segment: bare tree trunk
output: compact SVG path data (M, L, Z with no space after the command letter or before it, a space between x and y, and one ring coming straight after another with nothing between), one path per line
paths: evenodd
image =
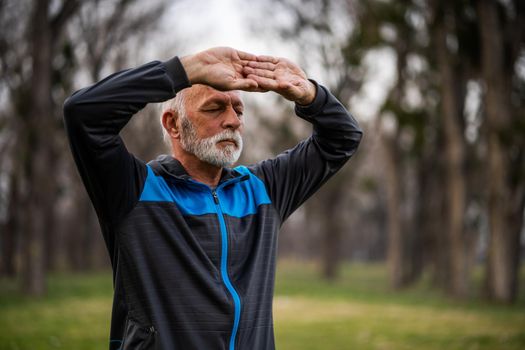
M46 188L46 200L47 204L42 209L45 220L44 249L45 267L46 271L54 271L57 267L57 259L58 251L56 225L56 208L58 187L57 180L51 180L48 178L45 183ZM47 156L47 162L46 167L48 174L49 174L60 167L57 166L59 157L57 150L56 142L56 138L48 138L42 142L46 142ZM55 135L57 132L53 122L51 113L50 112L49 129L52 131L47 135ZM50 102L50 109L52 107Z
M515 300L517 292L517 280L519 261L520 233L523 214L524 195L523 180L513 186L511 172L513 168L523 166L523 160L513 165L509 158L507 147L503 141L505 132L512 127L512 114L510 96L510 78L506 72L505 65L504 33L498 15L497 1L478 1L478 7L482 52L482 73L486 85L485 108L488 138L488 201L490 236L487 266L486 282L488 298L501 302L511 303Z
M455 65L446 43L448 30L447 8L442 13L438 10L434 29L435 31L436 53L441 81L442 117L445 141L446 169L446 189L447 193L446 202L447 216L446 233L449 239L450 249L450 277L449 292L453 295L459 297L466 297L469 291L468 278L468 257L465 244L464 229L464 217L466 198L466 190L464 174L464 143L460 120L462 116L456 81L457 77L454 71ZM447 7L448 1L443 6Z
M49 0L40 0L34 5L32 23L32 51L33 65L31 92L31 106L26 127L29 142L26 163L26 174L28 189L26 202L27 206L28 219L23 223L25 238L23 256L24 264L22 284L23 291L27 294L36 295L42 295L46 292L45 273L44 236L46 228L45 207L53 204L46 202L49 198L46 180L51 173L47 167L48 157L48 145L44 140L49 137L52 141L48 120L51 109L51 31L49 25L48 12Z
M384 147L386 169L385 173L387 184L387 216L388 238L387 258L391 287L395 289L402 288L405 284L406 276L405 257L405 247L403 233L403 224L401 209L402 191L399 148L396 141L399 133L397 132L395 136L383 135L382 139Z
M17 177L18 175L14 169L11 175L10 189L7 219L0 233L0 240L2 243L2 264L0 270L0 275L11 277L15 277L16 273L15 259L16 255L16 237L18 237L19 229L18 231L19 224L17 210L19 207L19 185Z
M443 222L445 222L444 212L443 173L442 156L439 152L428 149L424 149L420 171L423 172L420 190L421 202L420 210L421 220L421 230L423 237L422 251L424 251L423 264L430 267L433 285L441 289L446 289L448 284L448 275L450 259L450 252L447 235L443 234ZM440 150L440 144L437 140L437 144L432 146L437 150Z
M341 216L344 215L341 205L341 200L344 195L342 188L341 180L343 177L341 173L337 178L332 178L330 184L326 184L321 194L322 202L322 218L319 218L325 223L321 226L324 228L323 237L323 277L328 280L333 280L337 279L341 258L341 243L342 233Z
M54 136L58 125L53 118L52 87L52 62L55 52L55 45L60 39L60 35L68 19L75 13L79 5L78 1L72 0L62 2L61 7L54 16L50 18L50 0L35 0L33 7L30 36L31 46L32 68L29 114L25 118L25 125L23 131L27 136L26 150L24 160L24 175L27 191L21 204L23 209L27 214L27 219L22 224L24 235L22 289L26 294L41 295L46 292L46 270L45 241L52 229L55 200L56 179L52 177L56 170L53 166L57 160L53 158Z
M395 132L389 133L382 132L382 140L385 157L387 186L387 214L388 240L387 256L390 278L390 284L392 288L397 289L407 286L419 277L419 266L417 246L420 242L416 228L416 217L413 213L407 214L402 208L409 207L416 199L406 194L410 187L408 182L403 174L407 168L399 141L402 129L399 123L402 115L396 115L397 123ZM403 73L405 68L408 49L408 45L404 38L399 38L395 45L397 56L396 70L397 76L397 84L392 92L391 99L396 106L402 105L406 80Z

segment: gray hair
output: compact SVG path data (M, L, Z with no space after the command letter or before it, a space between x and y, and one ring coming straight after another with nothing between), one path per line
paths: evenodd
M175 97L162 103L161 105L160 124L163 136L164 142L169 146L171 146L171 140L170 136L168 132L164 127L162 122L162 118L163 114L167 111L171 111L175 112L177 118L186 118L185 101L186 103L186 90L181 90L183 91L178 92Z

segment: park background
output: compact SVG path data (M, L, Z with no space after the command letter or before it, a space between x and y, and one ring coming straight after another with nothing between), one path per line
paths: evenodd
M518 0L318 0L205 1L129 0L0 0L0 349L107 349L112 292L110 264L95 214L75 168L62 127L62 105L67 95L113 72L154 60L166 60L215 46L230 46L249 52L287 57L299 63L310 76L328 87L358 119L365 133L359 150L344 169L287 221L280 236L274 317L278 349L525 349L525 273L522 262L525 249L525 2ZM293 105L273 94L243 94L247 105L245 145L241 163L250 163L278 154L309 135L310 126L293 116ZM157 106L147 106L122 132L129 150L144 160L167 152L162 142Z

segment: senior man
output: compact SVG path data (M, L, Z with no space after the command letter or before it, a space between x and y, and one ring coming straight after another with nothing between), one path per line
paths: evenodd
M274 349L272 305L278 232L282 222L348 160L358 147L362 133L356 121L324 87L307 78L302 70L287 59L249 54L229 48L214 48L196 54L161 62L157 61L111 75L92 86L77 91L65 103L64 112L66 128L75 161L98 216L113 267L114 295L109 349L247 349ZM313 134L293 148L271 159L249 166L230 167L237 161L242 149L243 104L237 90L264 92L273 91L294 102L296 115L313 124ZM150 103L164 102L161 119L165 136L171 143L171 153L146 163L128 152L119 133L133 115Z

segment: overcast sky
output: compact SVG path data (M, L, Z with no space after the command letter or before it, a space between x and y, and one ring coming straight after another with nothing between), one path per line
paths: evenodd
M297 62L299 55L304 54L300 52L291 44L283 42L279 35L263 25L260 33L255 33L251 22L256 21L263 23L270 12L262 10L266 2L250 2L238 0L177 0L163 19L162 29L157 41L150 41L146 55L146 59L167 59L174 55L183 55L197 52L215 46L229 46L257 54L266 54L287 57ZM385 87L392 83L394 71L394 62L388 52L382 51L374 54L367 58L369 66L369 82L362 88L363 93L352 101L352 111L358 115L362 120L373 118L377 112L377 107L384 97ZM286 20L286 15L277 11L272 16L271 21ZM322 79L321 72L314 67L307 72L312 74L314 79Z
M276 39L277 35L271 36L271 32L260 36L254 35L249 22L256 14L247 11L261 12L257 8L262 4L236 0L178 0L171 7L163 22L163 33L168 36L172 33L177 44L182 45L180 54L196 52L214 46L230 46L242 50L259 54L268 54L284 56L295 56L294 51L289 46ZM264 17L258 19L264 22Z

